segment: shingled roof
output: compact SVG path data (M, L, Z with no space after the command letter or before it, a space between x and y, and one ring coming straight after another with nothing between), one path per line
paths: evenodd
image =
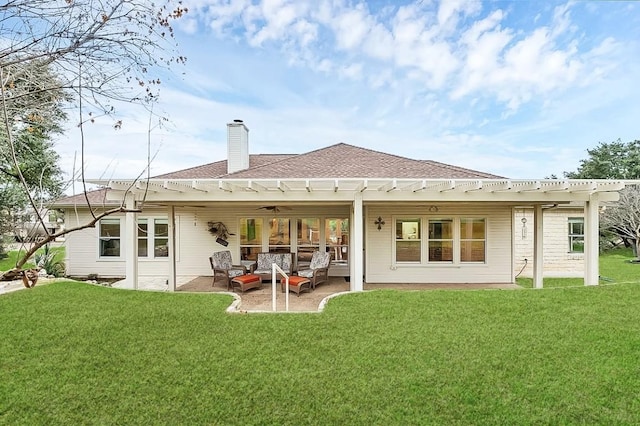
M173 172L152 177L162 179L205 179L222 178L227 176L227 161L223 160ZM282 160L297 156L294 154L261 154L257 155L250 155L249 164L249 169L257 168L274 163L276 163Z
M417 160L342 143L331 146L301 154L266 154L250 155L248 169L229 174L227 172L227 161L223 160L156 176L151 179L290 179L337 178L396 178L439 179L500 179L504 177L429 160ZM86 193L93 205L114 204L114 201L106 201L106 188ZM54 204L59 206L85 204L86 202L83 194L63 198Z
M250 165L248 169L228 174L226 160L161 175L155 178L178 179L237 178L253 179L330 178L423 178L450 179L481 178L490 179L502 177L491 174L428 160L416 160L342 143L301 154L274 154L250 155Z

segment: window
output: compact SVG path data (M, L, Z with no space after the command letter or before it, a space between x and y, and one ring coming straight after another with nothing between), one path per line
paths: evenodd
M154 219L154 257L168 257L168 219Z
M107 218L100 221L99 238L99 253L100 257L120 257L120 219L112 218Z
M584 253L584 218L580 217L573 217L568 219L568 224L569 228L568 232L569 244L569 252L574 253Z
M256 261L258 253L262 252L262 243L263 221L261 218L241 218L239 227L240 231L240 242L241 260L249 260Z
M325 240L327 249L329 250L331 254L332 264L344 264L348 263L349 247L349 218L327 218L325 221Z
M271 218L269 222L270 231L269 236L269 252L283 253L289 253L291 250L290 243L290 220L287 218Z
M485 219L463 218L460 221L460 262L485 262Z
M139 219L137 228L138 248L138 257L148 257L148 219Z
M297 262L298 267L308 265L311 259L313 252L319 250L320 240L319 229L320 231L320 219L316 218L304 218L302 219L297 219Z
M153 247L153 258L168 257L168 219L159 219L139 218L137 223L138 257L151 257L150 248Z
M453 219L429 219L428 250L428 262L453 262Z
M414 218L412 219L396 219L396 262L421 262L421 242L420 219Z

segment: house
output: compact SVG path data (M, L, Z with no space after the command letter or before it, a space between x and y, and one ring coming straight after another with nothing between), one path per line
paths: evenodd
M546 253L557 233L566 244L571 237L582 253L572 253L574 273L584 276L586 285L598 285L598 211L601 202L615 201L625 182L604 180L516 180L433 161L411 159L341 143L302 154L268 155L249 154L249 129L240 119L227 124L228 159L139 181L128 179L93 180L104 188L86 195L95 209L124 201L129 209L142 207L142 213L130 212L103 218L96 227L69 234L66 239L67 273L72 276L125 276L136 286L138 276L166 276L171 290L175 288L176 276L211 275L208 257L212 251L231 250L235 262L254 259L260 251L290 251L301 265L313 250L327 250L333 255L329 275L349 277L351 290L363 290L363 283L513 283L520 270L527 269L536 287L541 287L545 268L555 260ZM68 228L91 218L83 194L60 201L56 207L65 209ZM567 234L569 217L580 219L573 236ZM228 231L223 238L208 231L222 226ZM556 218L562 223L561 230L555 225L544 231ZM558 250L566 257L568 248L563 244Z

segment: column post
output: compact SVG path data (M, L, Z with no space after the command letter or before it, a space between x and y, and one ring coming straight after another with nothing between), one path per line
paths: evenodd
M585 203L584 255L584 286L599 285L599 198L597 193L590 195L590 200Z
M171 205L168 209L168 248L169 266L168 291L172 292L176 290L177 277L176 260L176 255L177 251L175 229L175 206Z
M542 205L534 205L534 237L533 241L534 245L533 262L533 287L537 289L543 288L544 266L544 250L543 217Z
M137 290L139 282L138 277L138 255L137 220L137 213L133 212L125 212L125 219L124 242L125 259L126 267L125 266L126 280L133 289ZM125 197L125 207L132 210L137 208L134 194L127 193Z
M363 234L364 230L363 221L363 212L362 193L356 193L354 198L352 212L351 224L351 229L353 237L351 239L352 252L350 265L350 289L353 291L364 291L363 280L363 271L364 259L363 244L364 238Z

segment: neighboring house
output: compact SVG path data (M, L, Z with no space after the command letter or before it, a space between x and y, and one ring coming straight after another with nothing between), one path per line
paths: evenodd
M350 277L351 290L363 290L363 283L513 283L527 258L526 272L538 287L542 286L543 258L553 275L584 275L586 285L598 284L598 210L601 202L616 200L625 182L586 180L515 180L442 163L405 158L342 143L297 155L249 155L248 129L240 119L228 124L228 159L135 182L128 179L94 180L105 188L88 194L94 207L109 206L124 200L129 208L139 207L144 198L143 213L128 213L104 218L96 228L68 234L66 241L68 275L126 276L136 285L138 276L166 276L171 290L175 288L176 276L211 275L208 257L212 251L231 250L235 262L254 259L260 251L292 251L299 263L307 261L312 250L326 250L332 253L330 275ZM90 214L83 194L57 202L57 207L66 209L67 227L88 221ZM227 246L219 244L208 229L220 222L228 229ZM576 225L573 236L567 235L569 217L582 218L581 228ZM553 215L566 211L564 207L576 208L561 218L558 226ZM582 245L583 253L569 253L570 237L574 248ZM528 219L524 236L521 217Z
M35 213L31 213L26 211L13 215L12 231L15 241L22 242L42 241L48 234L53 234L64 229L64 220L63 213L56 210L42 209L39 216L43 219L43 223L40 223ZM60 241L64 240L61 237Z

